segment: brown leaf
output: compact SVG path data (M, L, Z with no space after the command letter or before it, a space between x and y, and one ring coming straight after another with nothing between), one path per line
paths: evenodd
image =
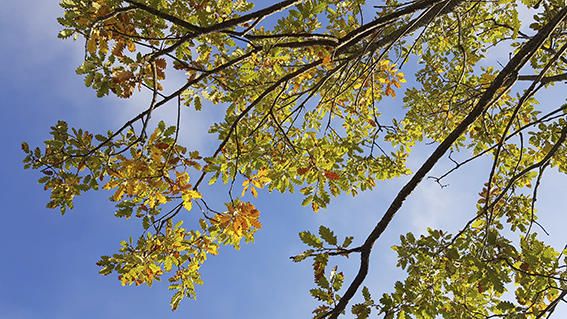
M160 69L165 69L167 64L166 60L162 58L158 58L160 59L156 59L155 62L156 67Z
M520 269L524 271L529 271L530 267L530 265L524 262L524 264L523 262L520 266Z
M168 148L169 148L169 144L164 142L159 142L161 143L157 143L156 146L158 148L164 150Z
M124 82L132 78L133 77L133 73L129 71L126 71L122 70L117 72L113 78L113 81L117 83Z

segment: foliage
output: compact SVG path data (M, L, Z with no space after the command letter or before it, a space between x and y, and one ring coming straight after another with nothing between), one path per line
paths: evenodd
M33 148L24 143L25 167L41 171L40 183L52 194L48 206L66 212L80 193L102 189L111 191L117 217L139 219L145 232L136 240L123 241L118 253L100 259L101 274L117 273L122 285L149 285L167 274L173 294L171 305L174 310L184 297L195 297L195 285L202 283L199 270L209 255L215 255L222 244L239 248L241 241L251 242L261 226L256 206L243 200L248 192L256 199L260 188L284 193L298 191L315 212L327 206L333 197L373 189L379 182L404 175L412 176L367 238L352 249L353 236L340 241L332 230L321 225L318 234L303 232L298 236L310 248L291 259L297 262L312 258L315 287L309 292L321 304L313 311L315 318L338 318L360 290L361 298L350 310L357 319L380 313L386 318L467 318L488 317L539 318L552 312L566 294L565 254L544 243L534 231L538 225L535 204L544 171L551 168L567 173L567 138L566 106L539 105L536 94L567 79L567 8L563 0L515 0L472 1L452 0L376 1L374 19L364 21L370 7L362 0L285 0L257 10L246 0L62 0L61 38L85 39L85 60L76 70L100 97L110 94L126 99L144 89L152 94L147 108L113 132L94 134L58 121L43 147ZM432 229L418 238L408 232L394 248L399 257L398 266L407 271L407 278L377 300L363 284L372 248L409 195L442 157L448 154L456 167L433 179L443 187L443 179L471 161L485 156L493 163L476 206L459 213L473 215L458 233ZM219 141L215 151L207 156L178 144L181 108L201 109L217 103L225 108L224 119L209 128ZM219 180L230 185L226 210L218 211L206 202L203 189ZM435 143L436 149L416 172L409 171L405 162L416 144ZM335 265L328 270L330 260L355 254L361 257L358 272L350 281ZM166 107L178 107L177 123L151 123L152 114ZM185 77L183 85L167 93L164 80L173 74ZM507 65L498 66L488 57L502 51L509 53ZM179 213L185 210L198 226L183 229ZM416 60L410 84L399 68ZM403 95L403 111L388 106L388 100ZM533 16L533 23L525 26L518 16L521 10ZM241 198L234 198L232 190L241 183ZM457 163L451 156L455 152L468 158Z

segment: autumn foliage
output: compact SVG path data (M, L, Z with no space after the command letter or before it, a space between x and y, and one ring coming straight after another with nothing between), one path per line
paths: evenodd
M314 318L336 318L348 312L359 319L378 314L385 318L541 318L551 314L567 293L565 252L544 242L539 234L546 230L537 222L536 195L545 171L567 173L567 129L565 101L557 98L556 105L538 104L541 93L567 80L567 6L563 0L506 0L484 1L441 0L383 1L346 0L288 0L257 7L245 0L62 0L61 38L72 38L85 45L85 59L76 71L100 98L110 94L127 99L143 90L149 92L148 104L122 126L111 131L93 133L60 121L51 127L50 137L40 148L23 144L25 167L39 171L39 182L51 194L47 206L66 213L80 194L101 189L109 192L117 217L138 219L144 231L137 238L122 242L117 252L98 261L102 275L116 274L122 285L149 285L166 278L173 293L170 306L175 310L184 297L196 297L196 285L202 284L200 270L209 256L218 254L220 246L240 247L242 241L251 242L261 227L259 210L253 205L261 190L302 194L303 204L317 211L328 206L334 197L380 188L380 182L406 175L408 179L385 212L377 212L377 224L367 238L341 237L325 226L298 234L308 248L292 257L294 262L312 260L315 286L310 292L315 300ZM431 229L424 235L403 234L394 249L407 276L380 297L364 285L372 249L413 190L428 177L442 187L447 176L480 157L492 163L475 207L463 207L461 231ZM224 110L224 117L208 129L219 140L210 154L180 144L181 110L196 112L214 105ZM418 169L412 172L406 163L414 147L425 144L435 147ZM350 278L332 263L336 258L351 256L359 271ZM226 203L209 202L206 191L215 184L225 184ZM153 115L165 108L175 109L178 117L169 123L153 121ZM437 163L446 156L455 166L440 176L428 176ZM178 87L167 87L165 78L184 78ZM491 57L506 52L498 63ZM393 99L403 103L403 108L394 107ZM527 12L529 23L519 18Z

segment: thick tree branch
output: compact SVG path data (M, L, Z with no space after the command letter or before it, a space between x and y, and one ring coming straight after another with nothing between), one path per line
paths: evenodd
M567 73L562 73L564 74L559 74L551 76L548 76L541 78L540 82L544 84L546 84L554 82L567 81ZM524 81L533 81L538 80L539 75L519 75L517 80Z
M282 1L273 5L245 15L212 25L203 27L194 25L174 16L170 15L159 10L133 0L123 0L127 3L170 22L185 28L193 32L192 37L203 35L223 30L229 29L238 25L252 20L259 19L278 12L303 1L301 0L288 0Z

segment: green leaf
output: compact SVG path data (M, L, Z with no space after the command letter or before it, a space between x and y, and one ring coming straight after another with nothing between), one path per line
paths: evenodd
M341 246L341 247L346 248L347 248L351 245L353 241L353 237L351 236L347 236L349 237L346 237Z
M319 229L319 234L324 241L331 245L337 245L337 238L332 231L328 228L324 226L320 226Z
M307 231L299 232L299 236L302 242L307 245L316 248L322 248L323 244L321 240L317 237L311 233Z

